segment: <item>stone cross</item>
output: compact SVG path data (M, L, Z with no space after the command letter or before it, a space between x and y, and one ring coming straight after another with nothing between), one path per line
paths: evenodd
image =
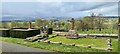
M71 23L71 30L75 30L74 29L75 24L74 26L75 21L73 17L71 20L69 20Z
M30 20L29 22L29 28L27 29L32 29L32 24Z

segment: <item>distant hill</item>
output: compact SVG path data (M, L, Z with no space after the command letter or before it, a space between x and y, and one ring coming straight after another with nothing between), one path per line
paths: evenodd
M73 17L39 17L35 18L31 17L2 17L2 22L11 21L15 20L16 21L35 21L35 19L39 18L47 20L56 20L60 21L69 20ZM103 16L106 18L118 18L118 16Z
M35 21L35 19L40 18L40 19L51 20L58 20L59 21L68 20L72 17L45 17L43 18L39 17L35 18L29 17L2 17L2 22L6 22L7 20L7 22L15 20L16 21Z
M118 16L103 16L106 18L118 18Z

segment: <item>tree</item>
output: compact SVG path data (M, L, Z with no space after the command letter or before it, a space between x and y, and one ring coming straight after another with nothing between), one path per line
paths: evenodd
M96 16L96 20L97 19L95 23L96 23L96 27L100 30L98 31L101 31L103 27L104 29L106 25L104 24L109 22L106 20L108 19L104 18L103 14L99 14Z
M29 26L27 21L24 21L22 25L24 28L28 28L28 26Z
M41 27L43 24L42 20L41 19L37 19L36 18L35 23L37 27Z
M97 24L98 22L98 27L99 31L101 31L103 24L103 17L102 19L103 15L102 14L98 14L97 18L98 16L98 20Z
M0 24L1 29L3 26L1 21Z
M49 25L49 21L47 20L42 20L42 26L48 26Z
M36 19L35 22L36 26L39 27L45 26L49 25L49 21L48 20Z
M82 25L81 25L83 29L88 29L86 30L90 29L94 29L95 24L93 23L95 22L93 22L95 18L89 17L91 16L87 16L85 17L80 21Z
M11 28L16 28L17 26L17 22L15 21L11 21Z
M65 22L65 26L64 24L65 30L70 30L71 27L70 24L71 23Z
M9 24L6 22L2 22L2 27L5 28L9 28Z
M19 28L22 28L22 23L20 22L16 22L17 26L15 27Z
M91 15L89 19L91 22L91 29L94 29L95 25L96 21L95 23L96 19L95 16L96 18L96 14L95 13L91 13Z

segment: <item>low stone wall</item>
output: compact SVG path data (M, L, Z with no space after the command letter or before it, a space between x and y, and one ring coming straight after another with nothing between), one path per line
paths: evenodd
M82 36L87 37L106 37L104 38L109 37L114 38L118 38L118 35L116 34L79 34L79 37L84 37Z
M55 30L53 31L60 32L68 32L68 30Z
M38 42L42 42L50 44L61 44L69 46L76 46L76 44L75 43L71 44L65 44L61 42L53 42L49 40L47 41L38 40Z

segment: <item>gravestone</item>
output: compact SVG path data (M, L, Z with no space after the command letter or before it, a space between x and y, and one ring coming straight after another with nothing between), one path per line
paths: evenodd
M52 34L53 29L51 28L42 27L41 26L40 31L42 34L45 30L47 33L48 34Z
M71 22L71 28L66 36L68 37L66 38L78 38L78 35L75 29L74 30L75 24L74 26L75 22L74 18L73 18L70 20L68 21Z
M48 33L46 27L42 27L41 30L41 34L39 34L43 37L48 37Z

